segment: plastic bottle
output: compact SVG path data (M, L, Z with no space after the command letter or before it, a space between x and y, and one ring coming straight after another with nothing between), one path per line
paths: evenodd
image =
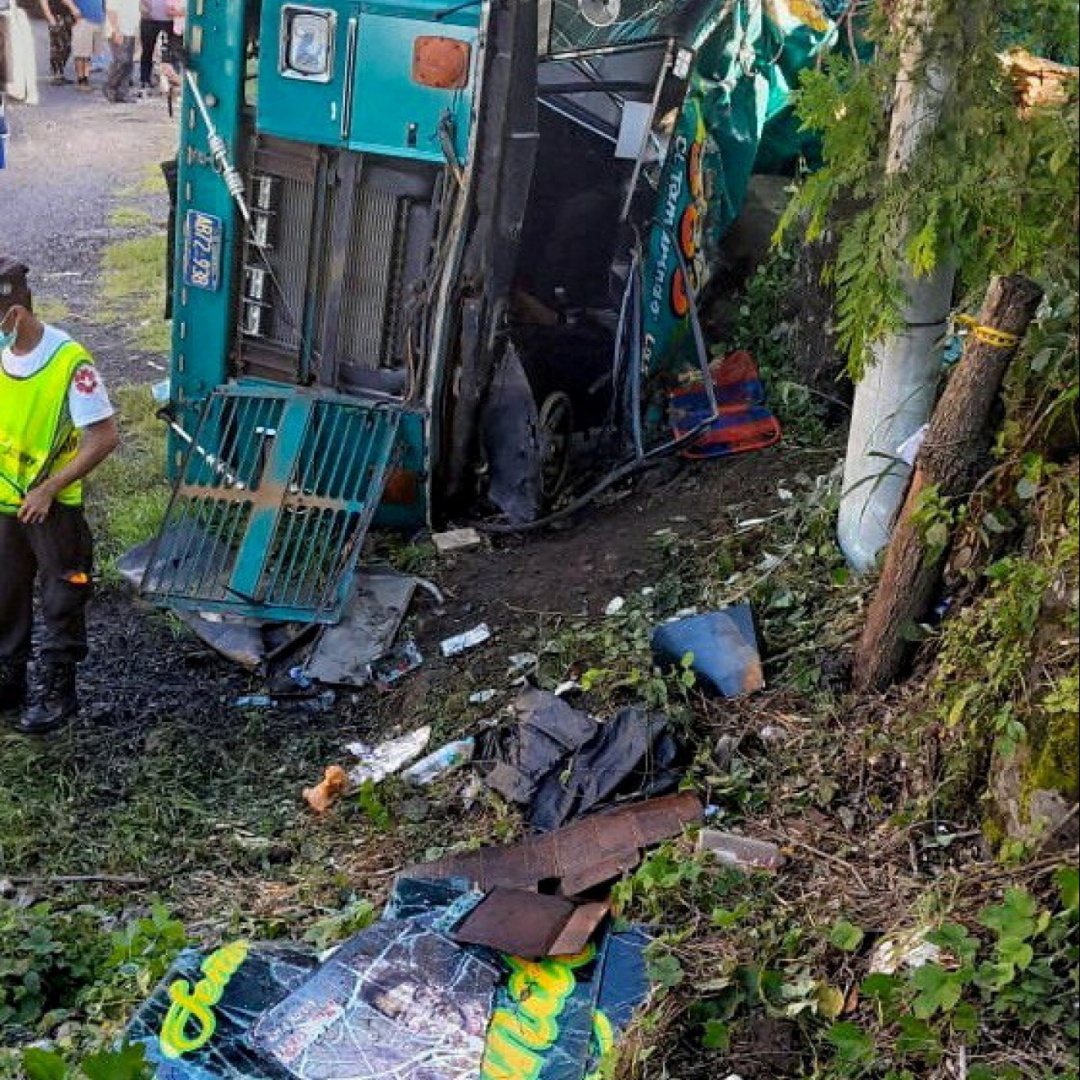
M403 778L412 783L420 785L427 785L445 773L470 761L475 750L475 741L471 736L463 739L448 743L419 760L402 773Z

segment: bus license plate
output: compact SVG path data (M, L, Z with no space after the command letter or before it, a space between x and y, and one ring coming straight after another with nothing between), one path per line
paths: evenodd
M184 234L183 265L183 280L186 285L216 292L219 285L221 254L222 222L219 217L197 210L187 210Z

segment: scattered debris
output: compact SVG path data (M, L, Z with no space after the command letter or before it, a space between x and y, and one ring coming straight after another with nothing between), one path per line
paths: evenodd
M675 438L683 438L714 417L702 434L679 452L681 456L691 459L714 458L767 447L777 442L781 436L780 424L764 403L765 394L758 370L752 356L743 349L713 360L709 367L713 387L710 394L702 378L671 391L669 398L669 420Z
M346 751L359 760L359 764L347 772L350 783L357 786L369 781L375 783L396 772L415 758L425 749L430 739L431 731L430 725L424 725L417 730L374 746L363 742L353 742L345 745Z
M265 622L247 615L173 608L173 613L203 642L230 661L250 670L256 670L273 656L282 655L308 638L316 629L310 624ZM159 536L132 547L117 559L116 568L124 580L139 591L152 559L159 565L173 561L178 567L181 553L194 544L200 545L210 561L218 558L223 566L229 557L227 548L196 525L189 523L169 527Z
M302 796L311 808L318 814L324 814L336 800L349 789L349 778L345 769L337 764L326 766L323 778L318 784L313 787L303 789Z
M611 908L607 902L575 903L563 897L546 895L532 891L497 887L489 892L466 917L453 933L454 941L485 946L525 959L538 959L548 956L573 955L583 951Z
M473 692L469 695L467 700L470 704L479 705L487 704L496 698L499 692L498 690L489 688Z
M418 761L403 772L402 776L405 780L418 785L427 785L446 773L471 761L475 748L475 741L471 736L446 744Z
M399 877L380 920L348 939L321 962L309 949L233 942L209 954L184 951L129 1023L124 1042L140 1043L160 1080L388 1080L473 1080L476 1076L518 1078L529 1075L581 1080L594 1074L649 992L645 954L652 937L647 927L612 928L606 924L607 903L576 904L562 898L499 888L483 898L460 879L418 879Z
M266 694L250 694L238 696L233 702L234 706L244 708L265 708L274 706L275 702L273 698Z
M493 992L502 972L493 960L461 948L421 917L377 922L343 944L304 983L256 1019L248 1040L255 1049L299 1080L380 1080L392 1076L422 1080L459 1080L480 1075Z
M713 759L720 770L725 771L729 770L741 741L739 737L731 734L725 734L718 737L713 753Z
M727 697L737 697L760 689L765 685L750 606L744 602L723 609L664 624L653 630L652 647L661 659L679 665L687 655L691 655L690 667L698 676Z
M249 670L255 670L264 662L267 650L262 625L255 620L242 616L216 616L212 613L201 614L177 609L174 614L202 641L227 659Z
M896 457L910 467L914 467L915 461L929 431L929 423L924 423L902 442L895 450Z
M450 657L461 653L482 643L491 637L491 632L486 623L481 623L472 629L445 639L441 641L440 646L443 657Z
M507 678L519 677L534 671L539 662L539 656L533 652L522 652L508 656Z
M357 574L351 594L338 624L324 628L305 666L305 674L310 678L330 685L361 685L376 680L376 669L381 659L391 652L392 644L418 585L415 577L386 572L361 571Z
M760 870L774 872L784 863L784 857L776 844L705 827L699 832L697 842L698 850L708 853L724 864L746 871Z
M399 644L368 666L368 679L380 690L387 691L406 674L422 665L423 658L418 647L414 641L410 639Z
M288 674L288 678L298 691L310 691L314 689L315 685L312 679L305 674L302 666L297 665L289 669Z
M318 693L301 694L294 691L279 695L266 693L242 695L234 699L233 705L242 708L265 708L288 707L310 712L325 712L333 706L337 697L333 690L324 690Z
M628 1027L637 1008L644 1002L650 986L644 952L652 939L646 929L632 926L629 930L606 933L598 944L575 956L550 957L536 963L513 957L507 960L513 974L497 991L481 1076L520 1080L525 1076L577 1080L602 1075L601 1067L610 1059L620 1033Z
M613 616L619 613L624 609L626 602L624 597L616 596L609 601L604 610L605 616Z
M639 865L642 849L679 835L684 826L700 819L703 805L693 793L678 793L595 814L557 830L510 845L484 848L409 867L403 875L412 878L465 878L484 891L500 886L536 890L543 882L546 892L572 897L615 879Z
M875 946L869 959L869 969L871 973L893 974L901 968L913 970L931 962L939 962L943 953L940 947L925 939L929 929L925 927L917 927L881 939Z
M444 554L471 549L481 545L483 541L479 532L473 528L461 528L432 534L432 542L439 554Z
M778 725L766 724L758 731L758 737L765 746L781 745L788 740L788 734L786 730Z
M275 1005L304 983L318 965L314 954L296 947L271 944L243 947L243 960L237 965L237 943L207 955L192 949L182 951L157 987L134 1015L125 1033L125 1041L143 1045L147 1059L160 1077L175 1080L259 1080L276 1075L269 1064L263 1063L245 1041L254 1017ZM198 994L198 985L207 978L207 968L221 970L223 960L236 967L227 978L218 977L212 1005L206 1009L206 994L192 1003L205 1009L200 1024L196 1019L197 1008L188 1011L178 1005L177 997Z
M676 785L680 775L676 767L678 748L664 718L633 707L625 707L604 724L572 707L554 693L529 688L518 696L514 704L516 723L496 730L486 742L482 758L494 763L483 772L485 783L508 800L524 807L531 826L547 831L618 798L647 797L668 791Z

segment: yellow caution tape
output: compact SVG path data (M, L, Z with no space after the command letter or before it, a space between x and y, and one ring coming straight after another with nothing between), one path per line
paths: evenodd
M988 326L979 324L975 318L969 315L957 315L954 319L955 325L966 327L976 340L991 347L1004 348L1010 348L1019 344L1020 339L1017 335Z

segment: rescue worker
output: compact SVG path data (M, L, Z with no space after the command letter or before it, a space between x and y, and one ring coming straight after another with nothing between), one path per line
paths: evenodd
M82 508L82 479L115 449L120 439L114 411L89 353L62 331L39 321L33 314L26 265L0 253L0 713L12 712L31 700L14 724L24 734L45 734L70 720L77 714L76 665L87 656L86 609L91 590L92 541ZM28 694L27 672L31 651L35 578L39 588L42 623L33 694Z

